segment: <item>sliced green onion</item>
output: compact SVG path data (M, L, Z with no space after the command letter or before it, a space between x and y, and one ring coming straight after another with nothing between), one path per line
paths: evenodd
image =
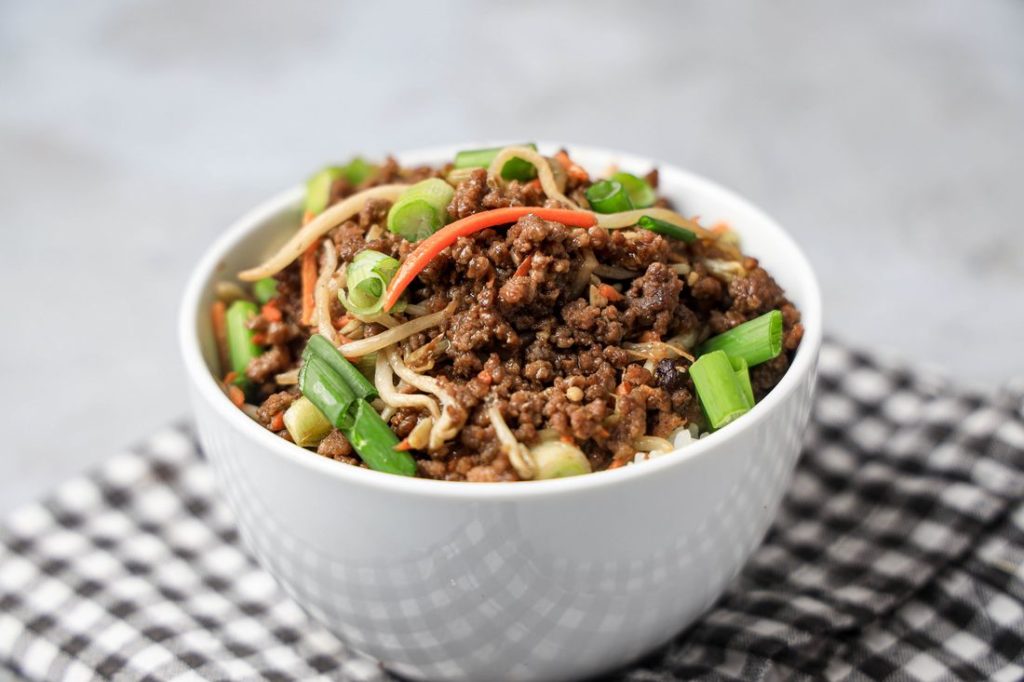
M406 189L389 211L387 222L389 230L412 242L423 240L445 225L447 218L447 207L454 195L454 188L446 182L438 178L429 178Z
M628 194L634 208L646 208L652 206L657 199L656 194L652 186L644 179L629 173L623 172L619 172L612 175L609 179L620 183Z
M529 449L537 468L536 479L553 479L590 473L592 469L589 461L579 448L569 444L558 441L546 441Z
M704 342L698 349L699 355L718 350L724 351L731 358L744 360L752 367L778 356L782 349L782 331L783 323L781 311L775 310L743 323Z
M352 390L335 371L332 367L318 357L304 353L304 361L299 373L299 386L301 391L334 426L343 429L352 424L352 418L349 412L356 397Z
M718 429L730 423L748 411L752 406L739 383L729 357L723 351L716 351L700 356L691 366L689 371L708 422L713 429Z
M256 281L253 285L253 293L260 304L265 304L277 296L277 289L278 283L276 279L272 277L267 277Z
M375 378L377 352L372 352L360 356L351 362L367 380L373 382Z
M460 151L456 154L453 165L455 169L488 167L497 155L504 147ZM506 162L502 168L501 175L503 179L526 181L535 178L537 174L536 168L530 162L514 157ZM537 151L536 145L531 143L520 145Z
M749 372L748 364L743 358L730 358L731 364L735 373L737 381L744 394L751 406L755 403Z
M310 338L303 354L303 359L316 358L329 366L351 390L358 399L372 399L377 397L378 393L375 386L326 339L321 335L317 334Z
M345 308L359 315L374 315L382 309L387 286L399 267L399 261L387 255L374 250L367 249L357 254L346 268L346 285L349 292L339 290L338 296Z
M246 375L246 370L251 360L259 356L262 352L261 348L253 341L254 332L247 327L247 322L258 314L258 308L256 304L250 301L240 299L233 302L227 309L225 320L228 349L232 368L236 375L234 383L241 386L246 386L250 383Z
M327 206L330 199L331 189L335 181L343 178L352 185L358 185L368 178L377 168L360 157L355 157L346 166L328 166L318 172L307 181L306 194L304 210L315 215L323 211Z
M408 452L395 449L399 442L398 438L372 406L364 400L357 400L354 406L352 423L341 430L364 462L373 470L407 476L414 476L416 472L416 464L414 459Z
M304 208L307 213L320 214L327 206L330 198L331 188L335 181L345 176L345 168L337 166L329 166L316 173L307 182L305 203Z
M696 233L663 220L657 219L646 215L640 217L637 222L638 227L678 240L689 243L696 241L697 237Z
M284 424L294 443L302 447L317 446L330 432L333 426L308 398L302 396L292 403L285 412L283 418Z
M608 180L602 180L588 187L585 193L588 201L595 212L604 214L621 212L634 209L628 194L622 184L616 181Z
M361 157L354 157L344 168L344 174L347 181L353 185L358 185L367 179L370 175L376 171L377 166L368 162Z

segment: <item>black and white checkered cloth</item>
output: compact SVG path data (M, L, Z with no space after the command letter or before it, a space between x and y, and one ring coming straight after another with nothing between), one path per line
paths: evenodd
M617 675L633 681L680 679L751 680L798 679L932 681L954 679L1010 681L1024 679L1024 390L1007 390L996 396L975 395L830 344L823 349L820 386L804 455L773 531L728 592L706 616L667 647ZM0 529L0 663L30 679L325 679L388 680L376 662L357 656L307 617L239 547L232 520L212 490L209 472L187 427L159 432L136 451L111 460L97 473L65 483L48 501L20 509Z

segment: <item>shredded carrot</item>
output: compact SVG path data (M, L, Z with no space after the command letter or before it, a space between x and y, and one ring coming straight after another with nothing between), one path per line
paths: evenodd
M392 448L396 451L406 451L411 449L411 446L407 437L397 444Z
M223 383L225 386L234 383L238 375L237 372L232 370L227 373L224 378Z
M266 345L267 341L265 334L261 333L255 333L252 337L253 343L257 345Z
M212 328L217 348L218 356L221 368L226 368L229 363L229 355L227 343L226 320L226 304L222 301L218 300L213 303L211 307L211 312Z
M270 424L270 429L274 431L281 431L284 427L284 412L278 412L272 417Z
M574 439L571 435L565 434L560 436L559 440L564 443L572 445L576 444Z
M580 227L591 227L597 223L596 215L588 211L519 206L496 209L475 214L449 224L418 243L416 247L405 259L389 284L383 308L390 311L412 281L439 253L452 244L459 238L488 228L511 223L528 214L532 214L542 219L559 222L567 226Z
M262 306L261 311L262 316L269 322L280 322L282 319L282 314L275 301L270 301Z
M319 245L319 240L309 247L302 257L301 266L302 323L307 326L311 324L315 307L314 300L314 291L317 278L317 267L316 256Z
M568 154L565 150L560 150L554 157L563 167L568 175L572 178L580 182L589 182L589 175L586 170L571 160Z
M351 322L353 318L347 313L345 313L336 320L336 326L340 328Z
M609 437L610 433L606 428L602 427L598 427L595 431L596 436L603 439Z
M607 468L607 470L611 470L619 468L625 465L625 460L614 460Z
M518 277L527 275L531 267L533 259L533 254L531 253L520 263L515 272L514 276Z
M603 283L598 286L598 290L601 295L608 300L614 302L620 301L624 299L624 296L612 286L606 283Z
M244 393L237 385L231 384L227 388L229 398L235 406L241 408L245 402L245 397Z
M304 225L312 221L316 217L316 213L308 210L304 212L302 219L302 224Z

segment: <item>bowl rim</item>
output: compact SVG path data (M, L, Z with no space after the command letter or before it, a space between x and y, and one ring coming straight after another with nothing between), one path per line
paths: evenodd
M653 476L698 458L713 456L713 452L777 412L807 374L814 372L822 338L821 289L808 259L790 234L764 211L735 192L704 177L664 161L600 147L538 141L540 149L565 147L573 154L611 158L625 166L650 166L678 177L695 193L716 195L719 200L749 214L776 232L803 297L800 309L805 332L792 364L771 392L738 421L682 449L637 465L554 480L483 483L404 477L338 463L315 455L269 432L236 407L227 399L204 360L195 323L206 288L213 283L222 259L262 223L299 205L304 191L301 185L288 189L255 206L236 220L207 248L189 277L179 310L178 323L179 347L190 385L197 393L232 429L290 463L349 483L402 494L446 499L501 500L599 490ZM508 142L483 141L422 148L394 154L404 164L437 162L461 149L503 145Z

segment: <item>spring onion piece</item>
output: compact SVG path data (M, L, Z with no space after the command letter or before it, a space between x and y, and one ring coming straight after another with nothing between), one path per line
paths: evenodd
M412 242L424 239L443 227L447 218L447 207L454 195L454 189L446 182L438 178L431 178L420 182L406 189L390 209L387 220L388 229L393 232Z
M637 219L637 226L644 229L681 241L689 243L693 242L697 240L697 235L692 231L665 221L645 215Z
M629 173L623 172L619 172L612 175L609 179L620 183L627 193L632 203L635 208L646 208L654 205L657 198L653 187L644 179Z
M579 475L591 472L591 465L582 451L573 445L554 440L541 443L529 449L537 468L536 479L551 479Z
M277 280L272 277L267 277L256 281L253 285L253 293L260 304L265 304L277 296L277 288L278 284Z
M616 181L602 180L590 186L585 193L588 201L595 212L605 214L628 211L634 208L628 194L622 184Z
M387 286L399 267L399 261L387 255L374 250L367 249L357 254L347 266L346 277L347 294L340 289L337 296L347 310L362 316L372 316L382 309Z
M781 311L774 310L743 323L704 342L698 349L699 355L718 350L724 351L730 358L745 360L750 368L778 356L782 348L782 330L783 324Z
M366 400L357 400L354 406L351 425L341 428L344 434L364 462L373 470L407 476L414 476L416 471L415 460L408 452L394 449L400 441L387 424Z
M731 364L735 373L737 381L751 406L755 403L747 362L741 358L730 358Z
M327 206L330 199L331 187L335 181L345 176L345 168L337 166L329 166L316 173L307 182L304 209L307 213L314 215L321 213Z
M302 447L309 447L318 445L331 431L332 425L307 397L302 396L288 407L284 414L283 421L286 428L294 443Z
M355 359L352 363L359 371L365 377L371 382L375 380L377 352L373 352L361 356Z
M332 367L319 358L311 354L304 353L302 366L299 373L299 386L302 393L337 428L345 428L352 424L350 409L356 398L352 390L335 371Z
M377 167L361 157L354 157L344 168L344 175L347 181L353 185L359 185L367 179L376 171Z
M729 357L723 351L714 351L703 355L690 366L689 372L695 387L703 409L710 426L714 429L718 429L730 423L747 412L752 406L738 380Z
M356 397L362 399L372 399L379 396L375 386L324 337L318 334L311 337L303 354L303 359L314 358L326 364L349 388Z
M485 168L489 166L497 155L504 147L491 148L461 151L457 153L453 164L455 169L474 168L481 167ZM531 180L537 176L537 171L533 164L523 159L515 157L505 163L501 171L501 177L506 180L513 180L526 181ZM517 146L527 147L536 151L536 145L532 143Z
M247 327L247 322L258 314L258 306L253 302L239 299L233 302L228 308L226 314L227 343L232 369L237 374L234 384L246 387L250 383L246 375L246 370L251 360L259 356L262 352L260 348L253 340L254 332Z

